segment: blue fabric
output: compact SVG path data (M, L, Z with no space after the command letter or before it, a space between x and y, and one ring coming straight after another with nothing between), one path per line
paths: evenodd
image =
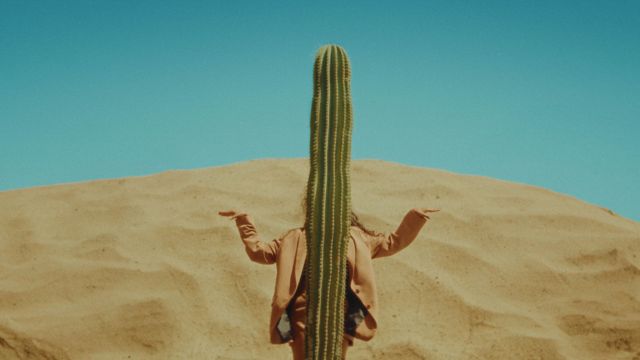
M356 295L352 291L349 286L351 277L348 266L347 267L347 274L345 294L345 300L347 303L347 311L345 315L344 332L352 336L355 336L355 330L364 319L368 312ZM286 342L292 339L292 327L289 314L289 306L287 306L287 311L284 312L277 323L277 329L282 340ZM304 277L307 271L303 271L303 275ZM300 289L297 289L295 293L296 295ZM307 265L306 260L305 262L305 268ZM292 300L296 298L295 294ZM306 282L302 285L305 286Z

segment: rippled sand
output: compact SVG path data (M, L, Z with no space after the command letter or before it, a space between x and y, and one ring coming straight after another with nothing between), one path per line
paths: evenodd
M268 323L276 267L249 262L233 222L216 214L218 210L234 209L250 213L265 241L303 222L301 202L308 174L308 159L260 159L226 166L186 171L171 171L149 176L104 180L0 192L0 359L290 359L289 346L268 344ZM354 209L366 226L381 232L392 232L408 209L419 206L441 208L409 247L392 257L375 260L380 302L379 333L369 342L358 341L349 352L348 359L630 359L640 360L640 224L576 198L533 186L376 160L352 161L352 198Z

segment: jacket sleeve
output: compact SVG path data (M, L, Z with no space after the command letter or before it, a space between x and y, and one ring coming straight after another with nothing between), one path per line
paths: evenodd
M398 252L408 246L417 236L420 231L427 221L427 215L418 209L414 208L407 212L399 226L393 233L389 234L383 233L376 236L366 235L369 239L368 245L371 251L371 258L377 258L390 256Z
M245 250L250 259L255 262L263 264L272 264L276 262L277 257L281 243L285 236L289 234L290 230L284 233L267 243L261 241L257 232L254 224L250 216L245 213L241 213L231 218L235 220L240 236L245 246Z

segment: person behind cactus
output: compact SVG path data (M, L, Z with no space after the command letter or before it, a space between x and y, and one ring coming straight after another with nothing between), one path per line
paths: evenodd
M306 263L306 247L305 226L287 230L269 242L262 241L251 216L246 213L233 210L228 210L217 213L235 221L247 254L252 261L262 264L276 264L277 271L275 291L273 297L269 331L271 344L290 344L294 360L305 360L305 349L306 287L303 267ZM345 296L344 339L342 349L342 359L346 358L347 348L354 345L354 339L369 341L376 334L378 314L378 300L372 260L393 255L408 246L417 236L430 217L430 213L440 211L432 208L412 208L405 215L397 229L391 233L380 233L369 229L363 225L355 213L351 210L350 240L348 244L346 289ZM290 283L293 276L295 283Z
M318 49L314 66L314 93L311 112L310 169L304 201L305 225L301 227L289 230L267 244L260 240L253 222L247 214L230 210L218 212L223 216L229 216L235 220L250 260L266 264L277 263L277 275L270 322L271 343L275 344L288 342L291 346L294 359L325 360L345 359L348 346L353 346L354 337L369 342L377 328L377 296L371 259L392 255L401 250L414 240L434 209L416 207L407 213L397 230L393 234L376 233L363 226L351 208L350 165L351 133L353 120L350 90L350 63L345 50L338 45L330 44Z

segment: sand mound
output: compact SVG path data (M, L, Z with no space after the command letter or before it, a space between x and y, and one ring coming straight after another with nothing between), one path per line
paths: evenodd
M308 174L307 159L265 159L206 169L167 172L150 176L77 183L0 192L0 359L290 359L290 347L269 344L267 328L276 267L250 263L232 221L216 215L218 210L235 209L251 213L265 241L303 222L301 202ZM348 359L640 359L640 224L578 199L534 186L374 160L352 161L352 193L354 210L370 229L392 232L408 209L419 206L441 208L412 245L395 256L375 261L380 300L380 330L371 342L355 342Z

